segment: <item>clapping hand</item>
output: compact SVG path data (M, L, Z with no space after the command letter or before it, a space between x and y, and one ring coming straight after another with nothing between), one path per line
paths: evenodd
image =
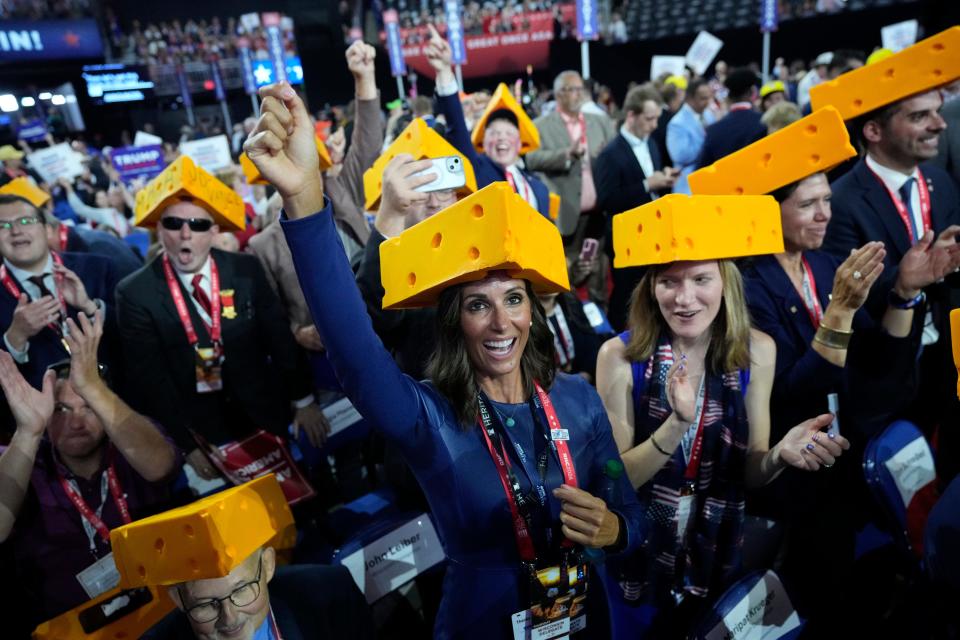
M695 420L696 406L696 394L689 380L685 354L679 358L667 372L667 399L675 417L679 422L689 424Z
M849 311L856 311L863 305L867 298L871 287L883 272L883 261L886 253L882 242L869 242L862 247L852 251L850 256L838 267L834 279L831 302L839 305Z
M23 377L9 353L0 350L0 384L16 423L17 430L38 438L43 434L55 408L54 389L56 375L54 371L49 370L45 373L40 391L32 387Z
M834 415L827 413L806 421L792 428L775 447L775 454L782 462L799 469L813 471L822 467L830 468L843 451L849 449L850 442L843 436L821 431L832 423Z
M84 312L89 315L93 315L97 309L96 305L90 298L87 293L85 286L76 273L61 264L54 264L54 272L58 277L58 285L65 301L69 305Z
M942 232L934 243L934 231L928 230L920 240L904 256L899 263L898 278L893 290L902 297L909 299L918 295L920 290L934 283L960 268L960 246L957 242L957 237L960 233L960 226L952 225Z
M78 394L85 398L85 392L97 385L102 384L99 373L98 356L98 348L103 332L104 317L102 312L98 310L94 315L93 321L81 314L76 322L71 318L66 320L68 330L63 337L69 348L71 357L70 382Z

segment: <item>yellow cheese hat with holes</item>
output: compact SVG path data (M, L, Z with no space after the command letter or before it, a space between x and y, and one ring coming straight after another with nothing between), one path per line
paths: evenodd
M415 118L376 160L363 176L364 183L365 205L366 210L373 211L379 206L382 189L382 175L387 164L396 156L403 153L410 154L416 160L449 156L460 156L465 174L465 186L457 192L461 197L477 191L477 184L473 167L469 160L432 128L422 118Z
M111 530L111 543L122 589L154 585L171 585L193 580L223 577L264 544L279 549L291 548L295 542L296 534L293 517L281 488L272 473L187 505Z
M954 26L898 52L813 87L810 92L811 106L814 111L828 105L836 107L845 121L849 120L913 95L931 90L960 78L960 26Z
M694 195L760 195L770 193L781 187L795 182L819 172L825 172L847 159L856 156L856 149L851 145L847 129L838 111L832 107L825 107L773 133L750 145L690 174L687 180Z
M617 215L613 219L614 266L618 268L670 263L676 261L711 260L777 253L784 251L780 207L773 197L760 195L744 196L715 196L671 194L639 207Z
M142 227L151 227L156 225L165 208L179 201L188 200L207 210L223 231L245 229L245 206L239 195L212 175L197 165L188 157L182 155L137 193L135 211L135 224Z
M244 151L239 157L240 165L247 183L251 185L260 184L268 184L268 181L262 177L258 169ZM320 138L316 136L315 140L319 156L319 164L321 173L327 170L334 165L333 164L328 148Z
M176 607L165 589L152 586L131 591L115 588L53 619L39 625L32 634L33 640L111 640L140 638Z
M537 293L552 293L569 290L567 268L561 237L555 225L528 204L504 182L496 182L404 231L401 235L387 240L380 245L382 283L385 291L383 309L415 308L433 305L443 290L453 285L481 280L491 271L508 271L512 277L529 280Z
M18 177L0 188L0 194L19 196L29 201L37 208L42 208L51 198L50 194L44 191L34 184L32 180L26 177Z
M491 115L498 111L505 110L510 111L516 118L520 136L521 146L520 153L525 154L539 148L540 144L539 132L532 121L514 97L506 84L500 83L483 113L474 126L471 139L478 151L482 152L485 127Z

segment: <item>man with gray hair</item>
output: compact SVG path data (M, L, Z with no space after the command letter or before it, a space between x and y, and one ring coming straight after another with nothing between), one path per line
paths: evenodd
M569 264L578 261L585 238L603 238L604 220L597 208L597 193L593 178L592 165L602 149L616 134L612 121L606 117L582 112L581 107L585 99L584 81L576 71L568 70L559 73L554 82L554 94L558 108L554 112L537 118L534 122L540 134L541 145L538 149L527 154L525 158L526 168L540 172L551 190L561 197L560 211L556 224L562 236ZM601 266L593 265L590 292L600 301L604 300L602 281L605 270ZM584 273L583 269L574 269L574 273Z

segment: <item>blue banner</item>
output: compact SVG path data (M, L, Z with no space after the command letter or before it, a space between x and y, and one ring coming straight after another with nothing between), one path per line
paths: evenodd
M279 26L271 26L266 28L270 58L275 72L275 77L274 82L283 82L288 81L284 60L284 50L282 40L282 33Z
M776 31L778 27L778 13L777 0L761 0L760 15L760 29L763 33Z
M111 153L111 161L123 182L128 184L139 177L144 177L148 180L160 174L165 167L163 148L160 144L136 147L125 147L114 149Z
M391 67L391 73L394 77L406 75L407 70L402 49L397 11L392 9L384 11L383 18L386 34L387 46Z
M182 67L178 66L177 69L177 73L178 81L181 93L181 97L185 108L189 108L192 107L192 98L187 81L187 80Z
M279 81L275 78L274 71L274 66L271 60L256 60L252 62L252 74L255 86L257 88ZM303 83L303 72L301 62L299 57L295 56L286 59L285 69L288 83L294 85Z
M579 40L593 40L599 37L597 8L597 0L577 0L576 4L577 28L577 36Z
M249 47L239 47L239 58L241 63L244 91L249 95L255 94L257 90L257 85L254 78L254 74Z
M225 95L224 87L222 79L218 60L212 60L210 64L212 78L214 83L215 98L219 101L224 101L226 96Z
M44 141L48 132L45 122L41 119L34 119L19 125L17 132L18 139L28 142L37 142Z
M461 13L460 0L445 0L444 4L446 16L447 28L447 39L451 47L453 64L467 64L467 59L463 27L461 19Z
M0 21L0 63L64 59L71 58L101 58L103 54L103 46L96 21L92 19L75 20L26 21L8 20Z

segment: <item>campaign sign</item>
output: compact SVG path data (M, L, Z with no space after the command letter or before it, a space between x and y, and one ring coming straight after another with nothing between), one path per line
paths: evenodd
M133 146L138 147L154 145L162 145L164 140L160 137L143 131L137 131L134 138Z
M62 177L72 179L83 173L83 167L81 161L82 156L73 150L67 142L35 151L27 156L27 161L32 168L39 173L45 182L53 183Z
M912 19L883 27L881 31L882 47L888 49L893 52L898 52L914 44L918 35L919 25L917 19Z
M405 75L407 71L401 41L397 10L390 9L383 12L383 21L385 26L387 46L391 67L391 73L394 77Z
M706 31L700 31L685 56L685 63L699 75L703 75L723 46L723 40Z
M97 23L94 19L25 21L3 19L0 23L0 63L78 58L97 58L103 56L103 47Z
M441 562L446 558L431 520L427 514L422 514L381 537L357 551L341 559L340 563L348 569L359 588L363 591L368 603L372 603L415 578L421 573Z
M39 142L45 140L48 132L46 125L42 119L37 118L22 124L18 127L17 134L18 139L28 142Z
M467 60L466 50L463 27L461 19L461 13L460 0L445 0L444 5L447 24L447 39L451 47L452 57L452 63L461 65L466 64Z
M209 172L214 173L232 166L232 161L229 142L226 135L220 135L192 141L186 141L180 144L182 154L188 156L198 165Z
M597 0L576 0L577 36L579 40L592 40L599 38L598 19L597 13L598 11Z
M777 0L761 0L760 15L760 29L763 33L776 31L778 27L778 13Z
M139 177L143 177L148 180L158 175L165 167L163 148L159 145L148 145L150 146L126 147L115 149L111 152L111 162L124 183L129 184Z
M653 55L651 61L651 66L650 77L654 79L658 78L667 72L670 75L683 75L685 69L686 61L684 56L662 55Z
M279 81L275 76L273 62L270 60L253 60L251 70L256 88L258 88ZM303 72L301 62L299 56L291 56L286 59L285 69L288 82L293 85L303 83Z

